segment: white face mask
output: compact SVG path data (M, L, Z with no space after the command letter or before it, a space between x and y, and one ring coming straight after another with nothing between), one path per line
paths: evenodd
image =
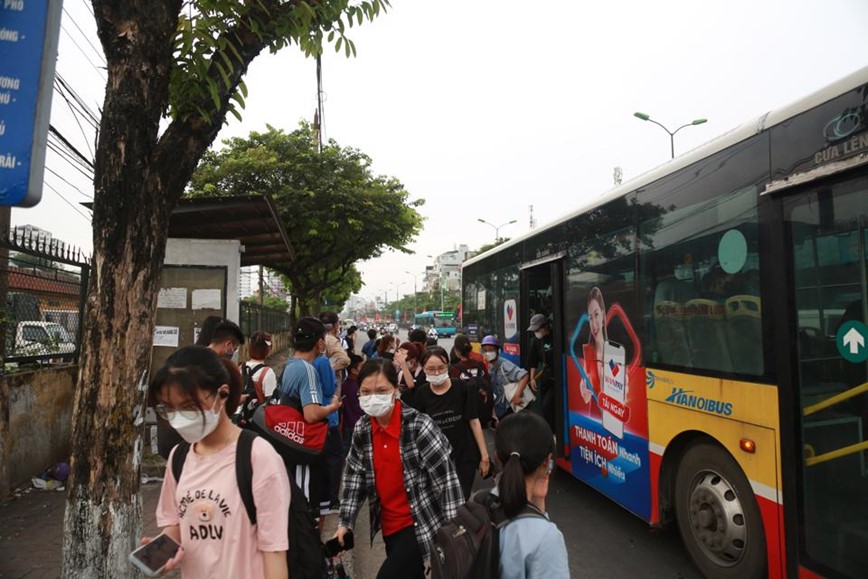
M545 336L546 335L544 331L540 330L538 330L534 332L535 337L538 339L543 339Z
M445 383L449 378L448 372L443 372L445 373L435 375L427 376L429 383L435 386L438 386Z
M394 397L390 394L373 394L359 397L360 408L368 415L375 418L386 414L394 407Z
M206 410L201 413L188 411L171 411L166 413L168 422L184 440L191 444L197 443L212 433L218 425L220 420L220 411L215 411L219 397L214 402L210 410Z
M497 357L499 353L492 351L488 351L483 354L486 360L490 362L494 361Z

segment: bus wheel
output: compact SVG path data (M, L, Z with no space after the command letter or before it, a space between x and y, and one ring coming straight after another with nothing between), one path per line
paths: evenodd
M758 506L748 481L738 465L728 453L716 445L708 443L695 443L687 449L678 467L675 484L675 506L677 522L683 541L695 563L706 577L750 579L765 576L767 564L765 538Z

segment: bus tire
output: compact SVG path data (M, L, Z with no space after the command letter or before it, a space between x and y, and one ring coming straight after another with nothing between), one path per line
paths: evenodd
M713 443L699 442L688 447L677 468L674 497L677 524L684 543L694 562L706 577L726 579L732 578L747 579L765 577L767 566L766 544L761 516L751 486L738 464L725 450Z

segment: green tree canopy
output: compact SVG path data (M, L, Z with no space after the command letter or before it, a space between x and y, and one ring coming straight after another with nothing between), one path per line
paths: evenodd
M354 268L355 263L380 256L388 250L410 253L406 246L422 229L422 216L415 210L425 201L412 199L397 178L372 174L370 158L357 149L339 146L333 139L320 152L315 131L310 124L302 122L297 130L288 133L270 126L265 133L252 132L248 138L235 138L224 141L225 149L208 152L194 174L189 192L190 196L224 196L268 193L274 198L296 256L295 261L270 266L286 277L302 314L316 313L325 298L341 303L361 287L361 280Z

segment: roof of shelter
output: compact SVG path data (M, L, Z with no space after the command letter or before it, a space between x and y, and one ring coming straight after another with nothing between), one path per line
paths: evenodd
M262 265L293 261L295 255L272 198L266 195L196 198L183 198L170 217L169 238L239 240L244 249L241 255L241 266Z

